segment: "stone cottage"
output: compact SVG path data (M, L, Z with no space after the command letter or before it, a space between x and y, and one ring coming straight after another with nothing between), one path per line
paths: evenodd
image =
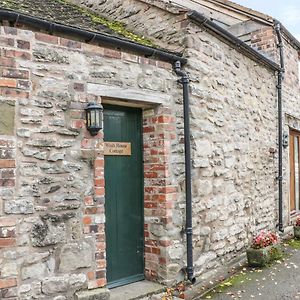
M300 72L299 58L300 54L300 42L278 21L272 17L229 1L221 0L190 1L172 0L171 2L178 5L183 8L195 10L205 15L212 21L219 25L241 40L267 57L281 65L282 73L282 124L283 128L281 136L283 140L281 142L284 149L282 155L282 174L278 184L282 186L282 215L278 223L279 228L282 232L289 222L299 211L299 181L298 176L299 172L298 165L299 131L299 113L298 104L300 100L300 82L299 78ZM281 49L282 53L278 50Z
M111 288L144 279L170 285L186 279L194 282L194 276L212 276L229 262L239 259L255 233L262 228L275 228L278 221L277 111L278 93L278 75L282 70L278 62L267 57L216 23L176 3L149 0L131 1L0 0L1 37L0 162L0 296L4 299L75 299L108 298ZM88 130L87 105L92 104L103 111L97 123L99 133ZM291 119L289 125L297 126L296 119Z

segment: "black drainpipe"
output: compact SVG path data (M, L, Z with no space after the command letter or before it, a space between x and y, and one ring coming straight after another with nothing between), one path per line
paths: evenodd
M277 21L275 21L275 30L277 35L278 41L277 47L279 48L280 62L280 69L278 72L278 82L277 86L278 102L278 181L279 203L279 218L278 227L279 231L284 232L283 223L283 162L282 164L283 156L283 126L282 121L283 117L282 112L282 82L284 78L285 67L284 67L283 44L281 32L281 24Z
M189 104L189 77L181 68L181 62L176 60L174 67L176 74L181 77L178 82L182 84L183 88L183 99L184 121L184 138L185 160L185 178L186 200L186 229L187 251L187 266L186 270L188 279L193 285L196 281L194 276L193 255L193 243L192 220L192 199L191 176L191 157L190 134L190 122L189 113L190 109Z

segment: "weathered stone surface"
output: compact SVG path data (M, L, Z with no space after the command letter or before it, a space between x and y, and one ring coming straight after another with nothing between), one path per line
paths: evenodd
M33 157L41 160L45 160L47 158L48 154L48 152L43 151L39 151L35 149L30 149L24 148L22 151L23 155L27 157Z
M30 199L16 199L18 200L13 200L5 201L4 205L4 209L5 213L10 214L31 214L34 212L34 208L33 201Z
M18 274L18 270L17 266L15 262L11 262L5 263L0 259L1 267L1 276L6 277L16 277Z
M36 117L42 117L43 115L42 111L35 109L25 108L21 108L20 111L21 116Z
M184 252L184 246L179 244L173 246L168 249L169 257L174 260L177 259L182 259Z
M54 62L62 64L67 64L69 63L69 59L67 55L66 55L61 51L57 51L53 49L50 49L40 48L38 49L34 49L33 52L33 56L34 56L36 61L43 62Z
M87 279L85 274L73 274L71 275L67 275L56 277L49 277L42 280L42 292L46 295L50 295L62 292L70 291L71 290L75 291L80 289L84 287L86 284Z
M65 240L66 238L66 226L62 223L63 224L58 224L50 222L42 222L38 223L35 223L32 228L31 235L31 241L33 246L38 247L43 247L57 244Z
M77 209L82 205L79 203L62 203L64 204L55 205L52 209L52 211L56 211L71 210Z
M52 299L54 300L64 300L68 299L64 296L57 296Z
M17 134L19 137L23 137L27 138L30 137L31 133L31 131L27 129L22 128L17 130Z
M21 270L21 276L22 280L31 279L39 279L43 278L48 275L49 272L47 267L46 263L38 263L28 266L24 266Z
M73 212L66 212L68 213L58 214L52 214L48 213L44 215L41 216L41 219L44 221L50 221L55 223L64 222L70 219L75 217L77 215Z
M26 143L26 145L31 146L43 148L41 147L55 147L55 140L47 139L37 139L35 140L31 140Z
M77 292L76 291L74 300L109 300L110 294L109 295L109 290L105 288L101 288L99 289L95 289L88 291Z
M93 257L93 247L91 247L91 245L84 241L77 241L79 242L67 244L62 247L60 254L60 260L59 271L65 273L69 273L70 271L74 271L81 268L86 268L91 266L92 265Z
M77 136L80 134L76 131L72 131L67 129L60 129L56 130L57 133L61 135L70 136Z
M54 152L50 154L48 158L48 161L55 162L59 160L63 160L65 156L65 153L59 152Z
M49 125L53 126L64 127L65 125L65 121L62 119L52 119L49 121Z

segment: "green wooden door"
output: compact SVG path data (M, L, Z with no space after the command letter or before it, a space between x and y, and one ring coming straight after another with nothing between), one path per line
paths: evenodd
M137 109L109 106L104 106L104 142L125 142L131 144L131 155L121 156L109 155L105 155L105 189L106 239L107 279L109 287L114 287L144 279L144 255L143 251L144 247L143 228L144 221L143 216L143 175L142 152L142 129L141 110Z

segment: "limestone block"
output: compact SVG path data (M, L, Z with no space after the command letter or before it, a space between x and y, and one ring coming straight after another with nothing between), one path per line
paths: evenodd
M50 222L38 222L40 223L35 223L32 228L31 235L31 241L33 246L37 247L41 247L53 245L57 244L65 240L66 236L66 228L65 224L57 224Z
M196 183L198 183L198 192L200 196L203 196L211 194L212 192L213 187L212 186L212 181L210 180L200 180Z
M209 167L210 163L209 165L209 161L210 160L206 159L202 158L204 159L194 159L193 162L193 167L196 168L205 168Z
M12 262L7 262L7 263L0 261L1 267L1 276L4 277L14 277L18 275L18 272L17 265L14 261Z
M225 239L228 235L228 229L226 228L222 228L220 229L216 229L212 236L212 241L219 241Z
M214 210L210 211L209 210L206 214L205 222L208 223L214 221L214 220L218 219L219 215L219 212Z
M22 116L35 117L43 117L43 114L41 110L26 108L22 108L20 109L20 113Z
M59 160L63 160L65 156L65 153L59 152L54 152L50 154L48 160L48 161L55 162Z
M57 277L52 277L44 278L42 281L42 292L46 295L50 295L56 293L65 292L70 290L74 290L75 291L82 288L86 286L87 279L85 274L74 274L70 275L66 275Z
M31 285L29 284L24 284L19 287L19 291L21 294L28 293L31 289Z
M182 245L174 245L172 246L167 250L169 254L169 257L172 259L182 259L184 252L184 246Z
M93 249L87 242L83 241L78 241L80 242L71 243L64 245L61 250L60 255L60 260L59 271L62 272L68 272L76 270L80 268L86 268L91 266L93 261Z
M68 64L69 62L69 58L62 52L56 51L52 49L48 48L40 48L38 49L34 49L33 52L34 59L39 62L54 62L62 64Z
M62 295L55 297L54 296L53 300L65 300L68 299L64 296L60 296Z
M48 271L46 263L40 263L42 262L35 264L27 266L22 267L21 272L21 276L22 280L31 279L38 279L43 278L48 275Z
M167 234L166 230L164 226L159 224L152 224L150 230L152 234L158 237L166 236Z
M212 154L212 146L210 141L206 140L199 140L195 141L196 145L197 153L199 156L207 156Z
M34 208L33 201L30 199L19 199L15 200L5 201L4 205L4 209L5 213L10 214L31 214L34 212Z
M31 133L31 131L27 129L23 128L21 128L17 130L17 135L20 137L26 137L24 138L30 137Z
M205 264L206 264L211 261L215 259L217 257L216 253L211 251L201 255L198 260L195 261L195 266L197 266L201 267Z

